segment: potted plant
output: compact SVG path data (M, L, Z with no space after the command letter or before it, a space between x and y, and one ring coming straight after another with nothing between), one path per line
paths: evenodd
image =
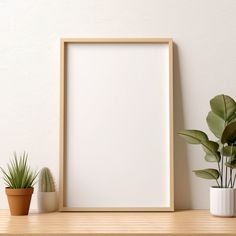
M35 180L37 176L37 172L31 170L27 163L28 154L24 152L23 155L20 155L19 160L16 153L14 153L14 158L10 160L10 162L7 167L6 172L2 167L1 170L3 174L3 178L7 186L5 189L7 196L10 209L11 215L28 215L31 199L33 192L34 188Z
M39 176L39 182L38 201L38 208L39 212L52 212L57 210L58 208L57 194L55 188L55 183L53 177L49 168L45 167L41 169Z
M217 216L230 217L234 216L234 198L235 192L234 188L235 184L236 176L234 169L236 169L236 102L230 96L224 95L219 95L210 100L211 111L207 115L206 121L211 132L215 135L216 139L213 141L208 138L207 134L199 130L181 130L178 134L191 144L196 144L200 145L205 153L204 157L205 161L213 163L216 167L200 170L195 170L193 171L198 177L211 180L212 179L216 181L216 185L211 187L210 188L210 213Z

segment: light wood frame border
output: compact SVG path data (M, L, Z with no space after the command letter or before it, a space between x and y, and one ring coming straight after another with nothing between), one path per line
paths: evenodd
M61 76L60 99L60 173L59 196L59 211L174 211L174 159L173 154L174 156L173 123L173 40L169 38L62 38L61 41L61 51L60 72ZM125 44L129 43L133 44L137 43L152 44L167 44L169 47L169 112L170 118L169 122L170 132L169 136L170 148L169 152L170 154L170 207L151 207L126 208L128 207L122 208L89 208L73 207L73 208L64 206L64 192L65 173L66 145L66 122L67 124L66 111L67 107L66 106L67 92L66 79L66 62L67 60L66 55L67 49L67 45L73 43L87 43L99 43L104 44L115 43L120 44L125 43Z

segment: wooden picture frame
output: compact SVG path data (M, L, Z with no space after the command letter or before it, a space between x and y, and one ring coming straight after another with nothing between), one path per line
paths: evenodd
M172 39L148 38L70 38L68 39L61 39L61 91L60 120L60 174L59 197L59 210L62 211L174 211L174 200L173 167L173 43ZM84 100L84 103L87 101L86 93L83 98L80 92L86 90L89 92L90 87L93 88L93 84L88 85L85 78L84 81L80 82L80 86L76 86L72 83L79 83L71 78L74 78L82 80L83 77L88 78L95 76L92 74L87 76L87 73L93 73L93 71L98 71L102 74L107 72L105 71L111 67L115 70L119 67L119 71L114 71L114 75L119 74L121 69L123 69L125 73L122 73L122 76L131 73L126 67L126 65L122 65L120 70L119 63L123 63L125 61L125 57L134 58L126 61L131 68L132 66L135 77L129 76L128 79L130 80L133 78L137 78L140 74L144 73L144 75L140 77L140 85L139 90L146 86L146 95L142 95L145 100L149 92L148 82L144 82L146 78L145 73L150 74L147 78L152 78L152 81L150 83L150 90L154 92L150 92L150 100L147 101L147 104L152 103L151 97L157 98L158 102L160 103L163 110L162 113L167 112L163 115L167 118L163 121L167 131L164 134L165 138L155 136L159 140L165 139L166 148L162 147L154 147L153 149L158 150L162 148L162 152L167 154L165 157L159 157L161 158L162 159L158 160L163 162L165 167L162 168L157 166L157 160L152 159L150 160L154 160L152 165L148 166L146 170L148 170L156 165L161 173L161 169L165 169L167 178L165 178L167 182L160 185L166 190L159 190L160 186L155 186L155 182L148 187L146 192L150 191L150 193L154 190L153 198L150 200L149 198L151 194L144 195L143 197L136 201L141 203L133 206L134 201L127 201L127 204L123 205L114 197L123 191L118 191L115 195L112 193L116 190L111 190L112 199L110 203L108 204L109 201L102 200L98 201L95 195L97 194L102 199L103 193L109 188L106 186L110 186L114 187L114 185L104 184L107 188L102 189L103 184L98 188L95 186L99 185L94 183L91 185L96 187L91 190L92 186L88 191L90 194L87 194L83 199L81 192L73 198L71 196L75 190L75 193L79 187L80 189L82 179L86 181L94 174L95 176L91 182L99 178L99 173L96 172L96 167L88 171L91 173L86 172L86 167L82 168L83 162L86 158L78 157L78 153L71 155L73 147L77 148L76 143L72 145L73 141L73 136L77 143L78 140L78 146L82 147L87 145L85 143L79 144L83 138L76 139L73 133L77 128L77 123L73 126L73 119L76 120L74 117L78 117L75 113L75 109L81 110L78 114L83 114L85 109L89 105L81 102L82 106L77 104L73 106L70 104L78 101ZM113 89L115 93L119 95L114 89L122 87L122 81L115 80L116 86L114 86L107 80L104 82L108 81L109 85L107 85L108 90L101 90L98 96L100 96L106 91ZM161 83L166 85L161 89L157 85L155 89L158 94L158 87L161 93L165 93L165 98L161 97L156 97L155 93L152 85L157 83ZM104 61L110 66L104 66L104 71L102 71L103 65L98 66L95 60L98 62L103 61L102 55L104 49ZM156 203L155 200L163 192L164 203ZM155 81L155 73L160 74L161 80L163 82ZM104 83L97 83L95 80L92 81L96 83L96 87L103 89ZM108 158L105 162L106 169L100 171L103 173L104 170L111 169L114 163L110 165L106 165ZM150 53L150 63L145 64L147 60L145 60L141 57L149 56ZM82 173L89 176L79 176L77 171L73 170L73 168L77 168L79 165L79 173L82 175ZM157 117L158 115L158 110L155 104L150 111L154 110ZM125 95L127 100L128 93L123 91L131 91L127 84L127 90L122 90ZM160 66L155 62L156 58L156 54L158 54L158 61L160 65L164 65L164 69ZM127 153L132 152L132 149L128 146L130 145L122 144L129 147L127 147ZM124 59L124 60L118 60L117 65L115 59L113 63L113 58L118 58L120 57ZM83 90L74 91L74 88L81 87L82 85ZM157 171L154 170L149 172L154 175L158 175ZM140 194L137 194L137 198L141 194L146 191L138 190ZM83 135L81 129L75 135ZM146 164L142 161L144 160L140 160L140 167ZM140 69L138 68L142 67L140 72L135 71L134 68ZM109 179L113 179L110 172L107 177ZM137 57L139 57L141 61L137 60L137 68L135 62ZM109 139L105 141L105 137L101 137L104 138L104 142L106 145L109 141ZM157 130L158 129L153 122L153 129ZM89 143L97 144L92 141L88 137ZM80 160L80 164L76 163L77 161L74 156ZM103 167L98 164L101 162L97 162L98 169ZM139 99L137 95L139 91L135 91L135 96ZM143 187L148 185L145 179ZM85 190L90 185L85 183ZM97 99L93 98L92 102L95 103ZM135 118L135 115L130 112L131 116ZM129 191L129 186L127 185L126 191ZM122 190L122 184L119 184L120 189ZM134 193L131 192L130 195L134 197ZM87 199L88 199L92 200L88 204ZM110 61L115 65L109 65ZM85 69L82 70L83 67L88 67L85 71ZM153 70L161 70L157 73ZM137 113L139 108L136 108L135 112ZM153 120L152 116L150 114L150 120ZM145 204L145 198L147 198L147 204ZM145 109L146 104L141 106ZM123 182L124 186L126 183L126 179ZM102 75L97 77L103 79ZM97 148L92 148L87 150L93 150ZM71 182L73 182L74 187L71 186ZM119 109L123 110L122 106L120 106ZM148 67L148 72L144 70ZM81 76L81 69L83 73L83 76ZM78 100L76 96L81 96ZM95 133L94 129L91 129L94 134ZM156 151L159 156L161 156L158 151ZM133 168L131 163L129 168ZM131 182L131 187L134 183L136 182ZM112 148L109 153L112 154ZM164 58L162 63L161 57ZM144 63L147 67L142 66ZM96 57L100 57L97 61ZM97 106L93 104L93 108ZM149 142L153 142L151 138ZM90 155L94 157L94 153ZM140 175L143 171L139 171ZM158 176L154 177L158 180ZM122 195L119 199L123 197L126 197ZM123 83L126 83L125 80L123 80ZM124 117L120 119L123 119L125 124ZM154 130L152 135L155 135ZM100 155L101 159L104 156ZM109 55L115 55L112 57ZM155 60L151 60L152 57ZM95 68L91 68L92 65ZM151 73L152 69L154 73ZM84 82L87 85L83 85ZM73 91L67 91L72 89ZM163 105L161 103L163 99ZM122 103L126 105L126 102ZM106 109L105 112L107 118ZM84 117L82 121L85 121ZM118 128L116 132L119 132ZM146 150L144 148L140 150ZM104 179L104 176L100 177ZM109 191L106 196L109 195ZM90 46L93 47L91 50ZM113 110L115 113L116 109ZM114 171L117 175L119 174ZM122 51L121 56L120 51ZM161 92L164 90L166 92ZM106 99L102 101L107 101ZM141 104L137 102L136 104ZM128 158L130 156L127 154ZM87 164L83 166L87 166L88 162ZM136 84L136 81L133 82ZM100 139L97 140L100 142ZM116 153L116 150L113 152ZM139 175L136 176L139 178ZM153 47L152 49L149 47ZM128 50L126 54L126 50ZM117 53L117 55L113 54ZM98 97L98 101L100 98ZM108 104L109 106L112 104ZM149 122L143 123L145 124ZM119 141L117 137L118 143ZM84 203L80 202L84 201ZM137 145L138 148L138 142Z

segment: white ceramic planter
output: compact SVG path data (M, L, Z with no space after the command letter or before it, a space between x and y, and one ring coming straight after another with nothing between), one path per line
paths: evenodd
M58 205L57 192L38 192L38 208L39 212L43 213L56 211L58 209Z
M233 217L235 214L235 209L234 211L235 205L235 196L234 198L235 193L235 189L231 188L225 188L211 187L210 190L210 213L215 216L228 217Z

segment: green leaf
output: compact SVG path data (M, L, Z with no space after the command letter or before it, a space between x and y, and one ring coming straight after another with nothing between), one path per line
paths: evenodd
M204 161L211 162L220 162L221 157L220 156L218 161L218 159L215 159L217 158L213 155L206 154L204 158L206 160Z
M220 174L219 174L218 170L214 169L205 169L201 170L195 170L193 171L196 175L197 176L201 178L208 179L218 179Z
M188 143L193 144L200 144L204 141L208 140L208 139L207 135L203 132L198 130L183 130L177 133L179 134L179 135L185 139Z
M208 126L211 131L217 138L221 138L221 136L225 127L225 121L220 117L213 112L211 110L208 114L207 118L206 119Z
M231 144L235 142L236 140L236 122L231 122L233 123L228 124L225 128L222 135L221 140L222 144L229 143L227 144Z
M223 146L225 147L221 148L220 153L225 156L230 157L235 155L236 153L236 146Z
M201 143L204 151L205 151L206 154L205 159L207 161L209 160L211 162L219 162L221 158L220 153L219 151L218 153L219 144L213 141L206 140Z
M235 113L236 109L236 104L234 100L230 96L224 95L219 95L210 100L210 103L211 109L216 115L220 116L223 120L228 121L233 114Z
M236 159L234 159L234 160L230 162L226 162L225 165L228 167L232 169L236 169Z
M228 123L228 124L236 121L236 113L235 113L229 118Z

